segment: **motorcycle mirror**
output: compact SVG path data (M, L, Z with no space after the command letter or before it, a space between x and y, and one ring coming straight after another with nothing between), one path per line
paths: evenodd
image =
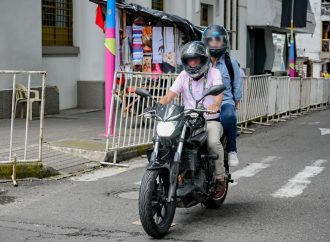
M151 94L145 89L141 88L137 88L135 91L136 94L140 96L145 98L150 97L151 97Z
M216 96L220 94L224 91L226 90L226 88L224 84L220 84L222 85L215 85L209 88L207 91L200 100L196 101L196 109L197 107L199 102L205 98L207 96Z
M205 94L204 94L203 98L207 96L216 96L220 94L224 91L225 91L226 88L225 85L221 84L222 85L215 85L209 88Z

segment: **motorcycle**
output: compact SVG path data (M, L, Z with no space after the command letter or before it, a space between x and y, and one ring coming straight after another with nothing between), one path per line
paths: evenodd
M207 208L218 208L224 202L227 192L222 199L214 200L213 195L215 190L216 180L214 176L214 161L218 158L218 154L209 154L206 142L206 131L207 123L203 114L212 112L213 111L197 108L199 103L207 96L211 95L214 96L221 94L225 89L225 85L217 85L208 89L201 99L196 101L196 105L194 109L184 109L184 106L173 104L162 105L156 102L155 108L149 110L144 113L145 118L151 118L156 120L156 129L153 148L147 152L149 163L142 179L139 194L139 214L142 225L147 234L155 238L161 238L167 234L172 224L175 213L177 207L186 208L194 206L200 203ZM227 155L225 150L226 140L222 136L221 141L224 147L225 154L224 161L227 179L226 187L228 192L228 182L233 182L229 171ZM138 88L135 93L144 98L152 98L151 94L145 89Z

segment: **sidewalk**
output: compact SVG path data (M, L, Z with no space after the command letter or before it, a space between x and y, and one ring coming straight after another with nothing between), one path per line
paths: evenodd
M50 166L62 174L74 173L83 170L100 165L99 162L103 160L106 154L105 150L104 123L104 110L93 110L72 109L62 111L59 115L46 116L44 122L44 134L43 157L42 161L45 166ZM25 119L16 119L14 124L13 145L13 149L18 159L22 159L24 151ZM39 123L37 119L29 122L28 146L27 159L35 159L38 155ZM10 123L10 119L0 119L0 160L7 160L9 155Z

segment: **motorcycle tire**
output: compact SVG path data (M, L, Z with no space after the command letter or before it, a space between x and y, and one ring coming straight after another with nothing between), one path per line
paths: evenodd
M221 206L224 202L226 198L228 190L228 181L226 184L226 191L224 195L221 199L217 200L214 200L213 197L210 197L208 198L204 201L202 203L206 208L211 209L217 209L221 207Z
M151 171L147 170L143 176L139 193L139 214L142 226L147 234L155 238L161 238L167 234L171 226L175 214L176 206L175 200L169 203L166 200L169 188L169 176L168 171L164 170L153 170Z

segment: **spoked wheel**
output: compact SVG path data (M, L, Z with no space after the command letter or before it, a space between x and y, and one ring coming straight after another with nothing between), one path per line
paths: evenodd
M139 195L139 213L141 222L143 227L147 234L155 238L160 238L167 234L169 230L173 220L176 208L175 201L168 203L166 200L169 188L169 174L164 170L159 170L149 171L147 170L144 175L141 184Z

